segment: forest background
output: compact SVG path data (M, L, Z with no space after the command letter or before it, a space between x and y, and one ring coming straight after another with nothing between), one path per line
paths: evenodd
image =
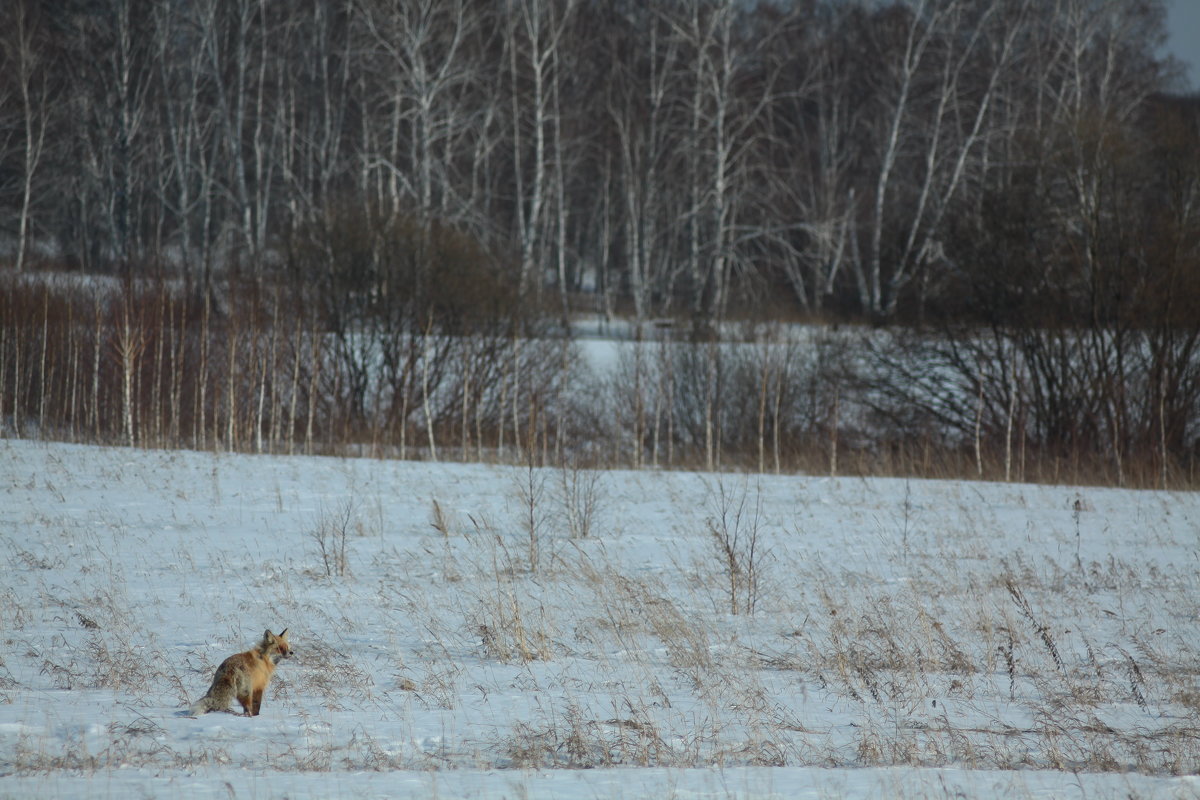
M861 472L1196 487L1200 440L1200 99L1182 92L1179 65L1160 57L1165 13L1161 0L1017 0L590 2L583 0L314 0L286 3L257 0L13 0L0 9L0 422L5 434L136 445L613 465ZM626 340L611 370L586 370L580 332Z

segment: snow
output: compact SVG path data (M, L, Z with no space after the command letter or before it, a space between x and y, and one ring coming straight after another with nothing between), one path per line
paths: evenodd
M643 471L594 473L498 466L136 450L3 440L0 457L0 797L521 797L530 798L943 796L948 797L1200 797L1200 589L1200 495L987 483ZM288 631L296 656L279 664L259 717L185 714L224 657L253 645L267 628ZM741 571L732 573L713 531L724 532ZM590 536L570 536L584 516Z

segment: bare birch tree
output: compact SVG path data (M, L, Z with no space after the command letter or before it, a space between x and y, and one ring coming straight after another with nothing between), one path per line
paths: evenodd
M19 101L21 128L21 182L14 270L20 272L24 269L31 241L35 198L36 173L44 152L49 119L54 103L50 86L50 76L55 64L48 63L53 54L42 39L41 23L32 4L23 0L17 0L13 5L0 44L6 70L16 84L15 92Z

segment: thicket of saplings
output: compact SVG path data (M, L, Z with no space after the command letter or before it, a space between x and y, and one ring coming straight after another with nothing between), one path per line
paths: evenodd
M155 278L86 277L64 272L0 273L0 419L5 435L136 446L625 467L687 468L971 478L1181 488L1198 484L1200 368L1194 322L1182 314L1155 317L1154 325L1074 308L1070 292L1045 276L1036 301L1011 314L1014 289L973 280L963 291L979 293L969 315L942 309L939 323L888 328L803 326L783 321L730 321L724 324L648 326L623 348L615 371L591 370L554 313L521 286L515 269L452 227L334 213L318 230L291 237L272 268L246 276L230 268L206 292L161 269Z

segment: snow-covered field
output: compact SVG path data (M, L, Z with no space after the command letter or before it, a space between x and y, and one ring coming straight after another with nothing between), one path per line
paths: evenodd
M876 797L1200 797L1200 495L972 483L561 470L129 450L0 440L0 797L126 798L493 797L527 798ZM287 629L297 656L280 664L258 717L185 715L223 657L251 646L267 629Z

